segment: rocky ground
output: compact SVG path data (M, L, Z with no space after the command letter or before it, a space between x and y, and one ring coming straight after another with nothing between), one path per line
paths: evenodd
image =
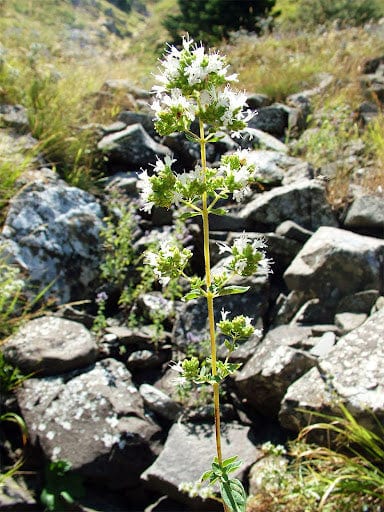
M186 303L165 298L158 288L139 297L142 314L160 308L165 314L166 333L154 341L150 326L130 327L122 316L111 317L102 337L91 332L96 309L77 302L94 300L100 289L101 239L106 207L116 191L136 208L134 246L140 251L149 235L161 241L175 231L175 212L156 209L145 215L136 191L137 171L165 155L173 153L181 170L193 166L198 158L197 148L177 135L159 139L154 130L151 114L146 110L147 95L125 83L110 82L105 87L111 95L116 87L125 87L137 109L120 113L115 124L95 127L100 153L108 157L108 178L97 196L66 184L38 154L35 164L22 178L22 186L11 201L0 238L1 252L23 270L30 293L50 285L48 294L56 299L56 307L26 323L1 346L6 360L32 375L12 397L2 397L5 410L19 411L28 426L30 441L25 468L34 475L7 482L0 496L2 510L40 510L33 492L41 488L43 461L67 460L83 479L87 492L77 509L103 511L215 510L215 502L189 498L179 485L196 480L209 465L213 455L212 409L205 395L183 398L174 391L170 362L191 350L203 352L207 331L205 305L197 300ZM335 412L335 396L339 397L361 422L372 424L371 412L384 421L384 228L383 189L367 193L357 181L364 174L358 146L348 147L347 157L357 171L349 202L340 210L335 210L328 200L327 189L333 166L318 170L302 158L289 156L289 147L284 143L286 132L305 141L307 116L312 107L311 98L332 83L332 77L326 77L316 89L290 96L284 104L273 104L262 94L251 95L247 103L258 112L251 123L255 139L237 141L225 138L209 150L208 157L212 166L225 153L243 147L249 148L261 183L241 205L227 204L228 216L211 218L212 257L216 266L223 263L214 241L230 241L244 231L249 238L264 234L268 255L273 261L273 275L247 278L240 283L251 287L246 295L217 298L215 304L217 316L222 308L253 317L262 334L254 336L233 354L233 360L243 363L240 373L227 383L223 403L224 456L238 454L244 462L239 476L249 488L249 470L264 456L259 446L266 441L283 442L309 422L305 411ZM13 157L31 142L26 116L21 106L0 105L1 135L12 141ZM380 100L380 109L384 101L384 56L364 64L362 84ZM186 224L182 242L195 248L194 270L202 275L200 224ZM378 104L368 100L356 114L364 126L379 114Z

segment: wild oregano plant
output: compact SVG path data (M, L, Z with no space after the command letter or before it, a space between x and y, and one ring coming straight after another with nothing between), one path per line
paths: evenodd
M240 365L230 361L230 356L240 342L248 338L254 331L251 318L241 315L230 319L230 312L222 310L220 321L216 322L214 312L214 300L218 297L246 292L249 287L231 285L233 276L250 276L256 273L269 273L269 262L264 253L265 244L262 238L250 240L245 233L236 238L232 247L219 241L219 253L229 253L221 273L212 273L209 246L210 227L209 222L210 215L226 215L226 209L218 205L230 197L239 202L251 192L250 184L255 181L255 166L247 163L247 150L242 150L222 157L219 166L212 168L208 166L206 152L207 144L218 142L226 131L238 137L246 130L248 121L254 113L244 109L246 94L231 89L231 83L237 80L236 75L228 75L229 66L223 56L216 52L208 50L187 37L182 40L181 50L170 45L161 63L161 73L156 77L161 85L154 86L155 99L152 104L155 115L155 127L160 135L169 135L176 132L183 132L188 140L200 144L200 163L191 171L177 174L171 169L175 160L168 156L163 160L158 160L152 172L145 170L140 174L138 185L144 205L143 210L150 212L153 206L180 208L182 220L198 216L202 218L205 271L205 277L189 277L185 271L192 254L191 250L164 241L157 252L147 252L146 261L153 269L161 284L166 285L172 279L181 277L189 281L190 291L184 296L184 300L204 298L207 304L210 346L210 355L202 362L194 356L174 364L173 368L178 374L177 383L182 386L190 383L207 384L212 387L214 410L216 454L211 467L202 475L202 480L212 484L219 483L224 512L246 512L246 494L240 481L229 476L242 465L236 454L224 460L222 450L220 415L220 386L227 377L234 374ZM223 361L217 357L217 335L224 337L227 354Z

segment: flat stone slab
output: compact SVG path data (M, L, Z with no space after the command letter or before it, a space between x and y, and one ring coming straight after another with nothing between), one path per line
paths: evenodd
M38 376L47 375L56 375L86 366L96 361L98 352L96 340L92 333L80 323L53 316L45 316L31 320L24 325L2 345L2 350L6 359L25 373L33 373Z
M191 499L178 488L183 483L193 483L199 480L204 472L210 468L215 455L214 425L210 424L175 423L171 429L164 447L161 453L154 463L142 475L142 479L147 482L149 487L180 501L190 504ZM224 425L222 431L222 446L224 459L237 454L243 463L237 477L241 479L252 464L262 456L261 452L252 441L251 428L232 423Z

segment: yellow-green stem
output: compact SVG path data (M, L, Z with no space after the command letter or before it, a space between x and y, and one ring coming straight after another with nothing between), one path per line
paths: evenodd
M208 319L209 325L210 340L212 376L215 377L217 372L216 339L213 300L213 294L211 290L211 270L210 261L209 238L209 223L208 200L207 194L205 191L202 196L203 239L204 247L205 273L207 296ZM220 425L220 412L219 389L219 384L214 382L213 387L214 413L215 425L216 452L219 463L222 464L221 432ZM203 124L200 120L200 145L202 172L205 180L207 166L206 159L206 143Z

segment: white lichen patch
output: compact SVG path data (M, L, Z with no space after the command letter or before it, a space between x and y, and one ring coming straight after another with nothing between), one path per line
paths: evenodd
M53 448L52 455L52 460L58 460L60 454L62 450L61 447L56 446L56 447Z
M101 440L106 448L110 448L115 444L119 443L120 439L120 436L116 434L114 434L104 433L104 434L101 439Z
M119 423L119 419L118 419L117 415L113 415L106 418L106 422L113 428L117 427L118 423Z

